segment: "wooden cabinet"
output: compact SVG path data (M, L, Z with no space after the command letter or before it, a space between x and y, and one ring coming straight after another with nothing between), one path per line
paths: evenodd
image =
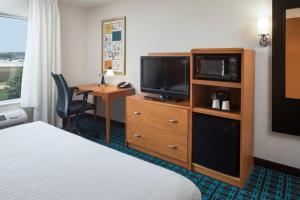
M187 168L190 168L189 159L189 139L190 127L189 129L190 107L189 102L159 102L151 100L145 100L142 95L128 97L126 99L126 141L128 146L144 152L161 158Z
M190 101L176 102L161 102L144 99L144 95L131 96L126 98L126 107L127 111L126 118L126 144L130 147L136 149L192 170L242 188L253 167L253 139L254 95L254 86L255 82L254 78L255 56L255 52L250 50L239 48L229 49L194 49L189 53L185 53L191 57L190 78ZM197 113L229 119L236 120L240 123L239 144L239 160L238 164L240 176L236 177L214 170L193 162L192 157L192 152L193 132L191 127L194 113ZM201 54L241 54L241 82L229 82L209 80L201 80L193 79L194 56ZM230 97L231 111L224 111L211 108L211 98L216 91L225 90L230 93ZM152 56L168 56L183 55L174 53L156 54L152 52Z
M240 139L239 150L240 148L239 156L240 160L239 167L239 177L235 177L213 170L192 162L192 169L198 172L239 187L243 187L244 184L250 173L253 166L253 138L254 116L254 88L255 80L254 76L255 60L255 51L239 48L231 48L227 49L192 49L192 59L195 55L204 54L219 54L223 55L230 54L241 54L241 82L237 83L233 82L213 81L199 80L192 79L194 72L194 64L192 61L191 72L191 108L193 113L197 113L237 120L240 122ZM210 101L212 93L221 89L230 92L230 101L235 109L230 111L226 111L211 109L211 106L206 103Z

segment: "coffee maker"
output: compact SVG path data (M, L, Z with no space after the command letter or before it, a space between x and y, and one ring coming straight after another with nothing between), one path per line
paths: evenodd
M230 92L223 90L218 90L220 91L216 91L213 98L213 103L212 107L215 109L220 109L228 111L230 110ZM220 105L217 105L218 104Z

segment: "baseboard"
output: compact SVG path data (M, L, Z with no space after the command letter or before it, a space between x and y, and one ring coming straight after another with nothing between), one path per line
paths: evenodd
M257 165L267 168L277 171L285 173L296 176L300 177L300 169L293 167L277 163L267 160L255 157L254 158L254 164Z

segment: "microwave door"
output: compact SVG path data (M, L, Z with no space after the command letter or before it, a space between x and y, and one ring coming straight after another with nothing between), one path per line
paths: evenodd
M226 55L221 54L219 55L196 55L194 62L195 62L194 71L195 69L194 75L196 79L203 80L210 80L225 81L240 82L241 59L241 54L230 54Z

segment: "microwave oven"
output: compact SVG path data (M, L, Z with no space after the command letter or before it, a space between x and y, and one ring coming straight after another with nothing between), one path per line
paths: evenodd
M207 80L225 81L232 82L240 82L241 80L241 54L198 54L200 55L195 55L194 60L194 79Z

